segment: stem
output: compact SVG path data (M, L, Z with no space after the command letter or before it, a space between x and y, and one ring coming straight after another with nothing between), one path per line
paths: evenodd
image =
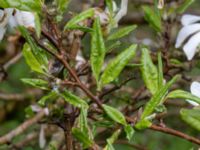
M65 139L66 141L65 140L66 144L66 150L73 150L73 142L71 130L72 128L70 118L67 118L65 122L66 123L65 126L66 127L65 132Z

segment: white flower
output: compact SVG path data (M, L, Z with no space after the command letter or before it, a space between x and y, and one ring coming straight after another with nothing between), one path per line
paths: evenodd
M194 56L200 43L200 16L198 16L186 14L185 16L184 14L181 20L181 24L182 22L183 27L178 34L175 47L178 48L182 46L183 44L183 50L186 55L188 60L191 60ZM184 44L182 43L187 42Z
M31 28L35 28L35 18L33 13L32 12L22 11L10 8L6 8L8 9L0 10L0 42L3 38L5 33L8 26L11 26L9 27L13 28L19 25L22 26L24 26L28 28L31 27Z
M192 82L190 89L191 93L196 96L200 98L200 83L195 81L196 82ZM189 100L187 100L188 102L194 106L199 106L199 104L193 101Z

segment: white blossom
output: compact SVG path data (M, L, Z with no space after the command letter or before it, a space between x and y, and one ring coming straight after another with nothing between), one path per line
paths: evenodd
M200 16L198 16L186 14L185 16L184 14L181 20L181 24L182 22L183 27L178 34L176 41L176 43L175 47L178 48L180 48L183 44L183 50L186 55L188 60L190 60L194 57L195 53L197 50L200 43Z
M196 82L192 82L190 89L191 93L196 96L200 98L200 83L195 81ZM193 101L189 100L187 100L188 102L194 106L199 106L199 104Z
M35 18L33 13L32 12L22 11L16 9L10 8L6 8L8 9L0 10L0 41L2 40L6 31L8 26L11 26L9 27L13 28L19 25L21 26L25 26L27 28L32 27L30 28L35 28Z

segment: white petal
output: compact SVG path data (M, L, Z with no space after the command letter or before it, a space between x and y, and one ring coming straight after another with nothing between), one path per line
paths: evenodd
M198 82L193 82L191 85L190 89L192 94L200 98L200 83ZM195 106L198 106L199 104L193 101L189 100L188 101L189 103Z
M121 18L127 14L128 4L128 0L121 0L121 7L119 11L116 15L114 19L115 19L116 23L118 23L121 19Z
M41 125L41 127L39 137L39 145L42 150L45 146L46 144L45 132L44 131L45 129L45 125Z
M35 18L33 13L25 11L20 11L18 9L15 15L16 20L18 24L26 27L31 27L35 28Z
M183 15L181 19L181 21L182 25L186 26L187 25L192 24L196 22L200 21L200 16L193 15L187 14L185 15Z
M194 24L186 26L183 27L178 34L176 41L176 43L175 47L178 48L179 48L186 39L191 35L198 31L200 31L200 23L195 23L197 24Z
M200 32L191 37L189 41L184 45L183 49L186 55L188 60L190 60L194 57L196 50L200 43Z

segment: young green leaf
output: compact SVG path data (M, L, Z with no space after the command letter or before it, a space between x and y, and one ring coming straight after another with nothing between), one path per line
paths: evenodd
M182 3L184 4L182 4L177 8L177 12L181 14L185 12L188 7L193 3L196 1L194 0L186 0Z
M161 52L158 52L158 88L161 89L159 88L163 86L164 77L163 79L163 69L162 58L161 54L162 56Z
M19 29L23 37L25 38L29 45L31 49L32 53L37 60L40 64L40 68L41 68L45 71L43 72L48 72L48 61L46 53L40 48L39 48L30 35L28 30L25 27L21 26L20 25Z
M153 124L149 121L150 120L144 119L140 121L135 125L135 129L136 128L139 130L141 130L149 127Z
M180 90L176 90L171 92L167 95L167 98L173 98L171 99L178 98L188 100L190 100L198 103L199 105L200 103L200 98L186 91Z
M147 48L143 48L142 50L141 65L142 63L141 70L143 81L144 81L146 86L152 94L155 94L158 89L158 72L157 68L153 63L148 49Z
M50 99L54 99L59 95L54 91L51 92L41 98L38 102L39 105L44 106L45 106L46 101Z
M121 132L121 130L119 129L115 131L111 137L107 139L107 144L103 150L114 150L114 147L112 145L118 138Z
M69 4L70 0L56 0L57 6L57 7L59 14L61 14L62 15L66 10Z
M23 55L25 58L26 62L30 67L33 71L43 74L45 74L45 72L44 72L42 67L38 61L35 57L31 50L30 46L28 45L30 44L25 43L23 47Z
M84 108L88 108L88 104L83 100L77 96L66 90L63 92L59 94L64 98L66 102L68 102L74 106L79 108L83 107Z
M127 125L124 115L118 110L110 106L103 104L103 107L107 115L114 121L118 123L123 125Z
M48 82L41 79L34 79L30 78L32 79L24 78L20 80L24 81L23 82L32 86L40 88L44 90L49 90L48 86Z
M200 131L200 110L198 109L181 109L180 113L181 115L181 117L184 121L197 130Z
M132 138L135 131L134 130L132 126L130 125L126 125L124 128L124 130L126 134L126 138L130 141Z
M130 25L132 26L125 27L118 30L112 34L108 37L108 40L116 40L123 37L127 35L131 32L136 29L137 26L135 25Z
M106 0L106 6L107 6L109 11L111 15L112 18L113 12L113 1L111 0Z
M76 26L77 26L78 23L84 20L93 16L94 16L94 10L95 12L94 8L91 8L81 13L74 17L69 21L68 22L65 26L64 29L65 30L71 27Z
M34 13L35 19L35 28L38 39L39 38L41 34L41 26L40 17L38 13Z
M101 77L100 82L100 87L102 87L102 86L111 82L117 78L121 72L131 59L135 56L137 48L137 46L138 45L134 44L132 45L128 48L122 52L115 58L109 62L106 68Z
M92 32L91 47L91 52L90 56L91 66L94 76L97 82L98 82L99 78L99 75L101 71L102 66L103 66L105 54L106 53L104 41L101 29L100 21L99 18L96 18L93 25L93 29L94 31Z
M145 15L144 17L147 22L149 23L152 28L158 32L162 31L161 30L161 19L157 13L152 9L148 6L144 6L143 8Z
M83 143L83 147L84 149L87 148L91 147L94 143L93 141L89 139L88 135L83 132L79 129L77 128L73 128L72 131L73 136L82 143Z
M13 0L15 1L11 0L0 0L0 7L5 8L15 8L20 10L29 11L36 12L40 13L41 11L42 5L41 0Z
M145 119L147 116L151 115L151 114L154 110L156 107L157 106L162 102L163 102L163 99L165 99L165 94L166 96L167 92L172 85L178 78L180 76L176 76L173 78L162 87L157 91L146 105L143 112L141 116L141 120Z

